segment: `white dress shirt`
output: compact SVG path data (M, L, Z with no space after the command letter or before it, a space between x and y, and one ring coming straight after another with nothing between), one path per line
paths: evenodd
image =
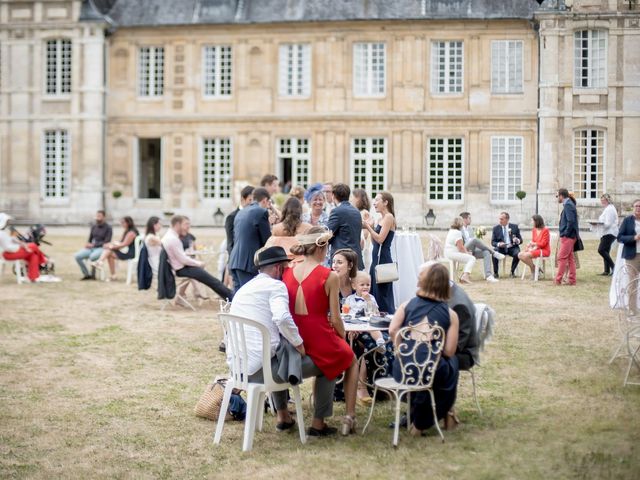
M202 262L196 260L186 255L183 245L177 233L171 227L165 234L162 239L161 242L167 254L168 259L172 269L177 271L187 266L201 267L203 266Z
M289 310L289 298L286 286L282 281L274 279L265 273L261 273L239 289L234 296L231 306L230 313L256 321L266 326L270 334L271 357L273 357L280 342L280 334L296 347L304 343ZM247 347L248 369L249 376L262 369L262 337L256 328L245 328L245 339ZM229 342L226 349L230 349ZM229 354L227 358L230 364Z
M463 242L465 244L471 239L475 236L474 235L473 230L471 226L465 226L463 225L461 229Z
M618 235L618 217L616 209L614 205L608 204L602 213L599 218L599 222L603 223L603 228L601 236L608 235L608 234L616 236Z

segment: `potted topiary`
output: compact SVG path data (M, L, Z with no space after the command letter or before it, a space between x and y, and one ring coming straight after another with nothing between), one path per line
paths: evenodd
M516 197L520 200L521 204L521 214L523 210L523 201L526 196L527 195L525 191L517 191L515 194Z

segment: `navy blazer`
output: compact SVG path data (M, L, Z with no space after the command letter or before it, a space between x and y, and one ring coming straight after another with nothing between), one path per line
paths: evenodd
M503 234L502 225L499 224L493 227L491 243L494 248L499 248L505 250L501 247L498 247L497 243L505 242L504 236ZM507 229L511 229L511 233L509 235L512 246L516 244L512 240L517 237L520 242L518 246L522 244L523 241L521 235L518 225L511 223L507 223Z
M636 234L635 225L635 215L626 216L621 225L617 238L618 242L623 243L622 258L629 260L634 259L637 254L637 242L635 239Z
M253 203L239 211L235 217L234 222L234 240L232 249L229 260L229 270L236 269L256 274L258 270L254 263L254 256L257 251L264 246L267 240L271 235L271 230L268 218L268 211L260 206L257 202Z
M576 207L571 200L566 200L563 205L563 210L560 217L559 228L559 237L577 238L579 231L578 219Z
M358 255L358 266L359 270L364 270L364 264L361 249L361 244L362 218L360 212L346 200L331 210L327 226L333 233L333 237L330 241L331 251L331 256L337 250L345 248L353 250Z
M142 246L139 254L137 270L138 284L138 290L146 290L150 288L152 283L153 273L151 266L148 260L148 251L146 246L143 241Z
M237 208L227 216L225 220L225 230L227 242L227 251L230 256L233 247L234 241L234 224L235 218L237 214L240 210L240 208Z

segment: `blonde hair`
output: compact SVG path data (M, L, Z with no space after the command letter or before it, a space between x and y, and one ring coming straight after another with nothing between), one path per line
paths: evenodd
M318 248L327 248L329 241L333 236L332 232L322 227L312 227L303 234L295 236L299 243L300 244L290 247L290 252L294 255L310 256L314 254Z
M450 227L451 229L460 230L463 226L464 225L462 217L458 216L459 217L455 217Z
M365 271L358 271L355 276L352 280L352 284L356 284L359 280L367 280L371 281L371 276Z

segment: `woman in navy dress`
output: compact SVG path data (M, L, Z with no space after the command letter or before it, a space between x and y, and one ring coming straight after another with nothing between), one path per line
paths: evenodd
M381 219L375 229L367 222L363 221L363 227L370 233L373 243L372 260L370 272L372 283L371 294L376 298L380 312L395 313L395 305L392 282L379 284L376 282L375 267L379 264L385 264L394 262L391 255L391 246L395 234L396 226L393 196L387 192L382 192L377 194L374 200L374 205L375 211L381 215Z
M426 321L431 325L438 324L445 332L445 345L435 375L433 386L437 419L433 418L430 396L426 391L411 394L411 433L418 436L440 419L446 418L456 400L458 377L458 361L455 354L457 346L459 321L457 315L446 303L450 296L449 271L444 265L437 263L423 269L419 275L417 296L402 304L394 316L389 329L389 335L394 339L401 328ZM402 356L395 358L393 369L393 376L396 381L402 381ZM425 361L424 355L418 361Z

